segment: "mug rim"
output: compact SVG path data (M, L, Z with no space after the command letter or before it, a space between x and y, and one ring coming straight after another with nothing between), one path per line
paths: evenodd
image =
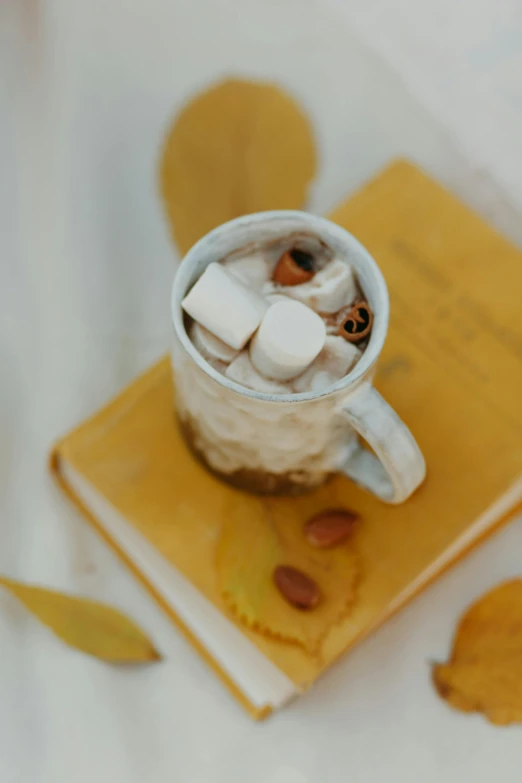
M274 402L287 403L303 402L329 396L353 386L367 374L377 360L383 347L387 332L389 319L389 296L384 276L372 255L350 232L328 219L299 210L269 210L240 216L220 225L203 236L191 247L182 260L175 274L171 295L171 319L176 336L191 359L211 378L226 388L246 397ZM181 301L186 293L188 283L183 289L184 271L190 268L206 247L225 233L248 224L293 218L305 219L307 224L303 228L320 235L323 231L335 236L347 246L357 251L364 259L365 264L371 275L379 305L379 311L374 314L374 322L369 342L360 359L348 374L331 386L319 392L304 392L282 395L256 391L245 387L231 380L213 368L195 348L185 329Z

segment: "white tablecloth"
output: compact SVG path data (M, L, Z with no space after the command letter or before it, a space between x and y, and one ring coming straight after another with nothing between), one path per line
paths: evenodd
M324 783L392 781L519 781L522 768L520 728L494 729L481 718L452 712L437 698L430 684L429 663L446 657L456 619L473 598L502 579L522 572L522 522L515 522L441 580L336 667L309 694L263 725L251 723L118 561L51 485L44 467L50 442L91 412L167 349L169 340L168 298L176 257L168 237L154 183L158 150L169 116L198 87L229 72L281 80L305 105L315 121L322 168L311 198L311 208L323 212L396 153L412 155L520 242L522 231L514 205L522 208L522 19L518 1L467 0L456 7L447 0L332 2L330 8L311 0L170 0L5 0L0 7L0 357L0 573L89 595L122 607L148 630L165 656L164 663L139 670L114 669L64 647L6 594L0 594L0 783L222 783Z

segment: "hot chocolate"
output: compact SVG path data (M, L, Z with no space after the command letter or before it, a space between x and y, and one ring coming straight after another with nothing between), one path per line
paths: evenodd
M424 476L424 460L410 432L371 384L385 337L390 309L385 282L375 260L355 238L335 223L304 212L279 210L243 216L216 228L196 243L184 259L175 278L172 295L174 338L172 352L177 415L188 445L206 467L226 481L242 489L269 494L302 492L316 487L336 473L342 473L387 502L403 502Z
M277 240L248 246L209 265L184 299L182 305L188 317L188 333L194 345L206 361L227 378L249 389L276 395L325 391L350 372L362 355L370 337L373 315L351 265L335 256L323 242L311 235L295 233Z

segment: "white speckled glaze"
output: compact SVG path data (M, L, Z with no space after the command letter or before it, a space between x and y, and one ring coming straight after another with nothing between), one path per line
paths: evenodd
M376 362L383 346L388 326L389 304L385 282L373 258L353 236L328 220L299 211L274 211L245 216L218 227L196 243L183 260L175 278L172 294L172 316L174 329L173 362L175 372L177 412L193 449L212 470L234 483L263 491L297 491L318 485L334 472L342 471L387 502L401 503L421 483L425 473L424 460L409 430L371 385ZM271 241L296 232L309 232L327 244L338 258L352 265L374 313L374 322L370 341L361 358L349 374L324 392L281 395L253 391L235 383L216 370L198 352L187 335L180 302L208 264L252 243ZM369 442L379 459L359 446L358 433Z

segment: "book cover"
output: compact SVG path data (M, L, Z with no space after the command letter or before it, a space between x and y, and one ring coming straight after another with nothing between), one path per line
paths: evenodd
M412 430L426 458L429 476L424 484L404 506L386 506L339 475L323 488L301 498L259 498L235 491L208 474L187 451L175 421L170 363L166 358L131 385L111 403L56 445L51 466L67 490L60 468L66 462L74 467L105 499L259 649L300 690L306 689L345 651L396 611L446 568L520 507L522 492L522 324L520 297L522 286L522 253L431 179L406 161L397 161L328 217L351 231L374 255L389 285L391 304L390 330L376 378L376 386ZM253 549L263 548L248 536L258 535L264 520L284 520L288 526L298 525L320 508L344 505L362 514L351 554L352 581L342 580L342 588L351 594L338 613L317 611L302 617L296 638L289 640L277 632L283 616L262 624L235 611L234 596L250 586L242 582ZM258 718L270 710L253 706L230 677L108 534L84 506L83 510L110 541L246 708Z

